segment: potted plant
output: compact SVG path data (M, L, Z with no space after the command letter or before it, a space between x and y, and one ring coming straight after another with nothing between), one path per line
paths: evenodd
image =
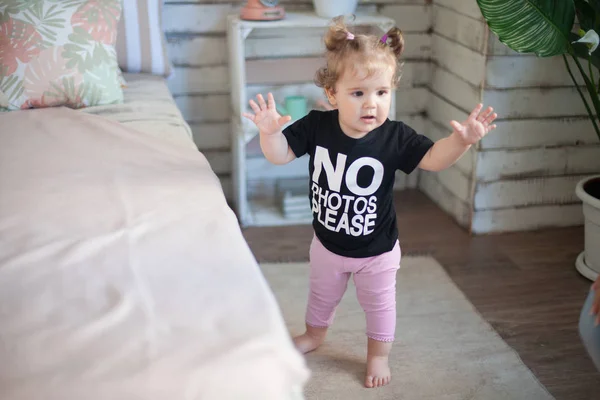
M598 51L600 24L600 0L477 0L478 5L491 31L498 36L499 40L513 50L523 53L533 53L540 57L562 56L567 70L577 89L596 133L600 139L599 121L600 111L600 101L598 92L600 87L600 76L594 76L594 69L600 69L600 55ZM600 174L580 180L576 187L576 194L582 201L585 220L585 239L584 250L576 260L577 271L588 278L594 280L600 272ZM574 71L583 78L588 98L579 86L575 77ZM575 67L570 67L569 59L573 59ZM579 29L574 26L577 17Z

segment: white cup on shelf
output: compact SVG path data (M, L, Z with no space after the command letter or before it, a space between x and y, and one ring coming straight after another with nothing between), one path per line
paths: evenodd
M327 18L333 18L342 15L349 15L355 13L357 6L358 0L313 0L314 5L316 14L320 17Z

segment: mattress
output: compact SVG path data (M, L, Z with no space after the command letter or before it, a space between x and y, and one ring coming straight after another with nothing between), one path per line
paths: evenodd
M203 154L187 143L186 128L143 130L133 116L152 109L165 111L171 106L165 95L161 101L130 100L128 111L105 108L84 112L61 108L9 112L0 115L0 125L13 128L0 131L0 400L163 400L167 399L276 400L300 398L309 373L303 357L295 350L274 297L241 232L236 216L227 204L218 179ZM174 110L155 119L177 123L178 113ZM132 93L154 90L140 82L139 88L130 81Z
M185 121L173 98L163 77L147 74L137 74L125 73L124 103L111 105L96 106L80 109L79 111L104 117L122 124L129 128L140 131L152 136L177 144L195 148L190 127Z

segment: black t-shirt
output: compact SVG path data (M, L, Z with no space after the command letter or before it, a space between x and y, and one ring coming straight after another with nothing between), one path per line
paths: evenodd
M395 171L399 169L408 174L416 168L433 143L429 138L416 133L413 129L401 122L387 120L380 126L358 140L344 134L339 124L337 110L323 112L313 110L308 115L289 126L283 132L290 147L297 157L309 154L310 199L313 215L313 227L318 238L328 250L339 255L357 258L374 256L392 250L398 237L395 209L393 203L393 190Z

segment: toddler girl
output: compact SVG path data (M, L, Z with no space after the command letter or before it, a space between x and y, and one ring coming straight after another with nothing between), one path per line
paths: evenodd
M261 149L268 160L275 164L284 164L309 153L310 201L312 206L314 235L310 250L310 290L306 315L306 333L294 338L295 346L303 353L316 349L323 341L336 309L346 289L349 276L353 274L358 299L366 314L368 343L365 387L376 387L388 384L391 378L388 358L394 339L396 319L395 284L401 256L393 197L394 172L399 169L408 174L417 167L431 171L439 171L452 165L474 144L495 127L492 123L497 116L491 107L483 111L480 103L464 123L450 121L453 131L449 136L434 143L402 122L388 120L392 97L400 76L399 60L404 44L402 32L395 27L382 37L351 33L338 17L325 35L326 65L317 72L316 83L323 88L330 103L335 109L328 111L314 111L282 130L291 117L277 114L273 97L269 92L267 101L260 95L249 103L254 113L243 114L259 127Z

